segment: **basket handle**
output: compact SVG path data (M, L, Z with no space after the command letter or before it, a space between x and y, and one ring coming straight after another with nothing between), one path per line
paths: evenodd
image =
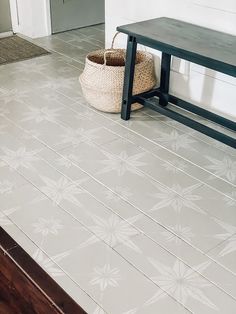
M103 66L105 67L107 64L107 59L106 57L108 53L113 53L114 51L114 45L116 37L120 34L120 32L116 32L114 36L113 37L111 45L111 48L110 49L105 51L104 54L104 62ZM126 61L125 56L124 57L124 61Z
M113 37L111 47L111 49L114 49L114 45L116 37L120 34L120 32L116 32L114 36Z
M114 45L116 37L120 34L119 30L118 33L117 31L113 37L111 47L110 49L114 49ZM142 50L146 52L147 50L146 46L142 45L139 45L141 49Z
M107 64L107 54L110 53L115 52L112 50L106 50L104 53L104 62L103 66L104 68Z

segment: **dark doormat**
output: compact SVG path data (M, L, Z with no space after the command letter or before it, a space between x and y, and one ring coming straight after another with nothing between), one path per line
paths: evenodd
M22 38L15 35L10 37L2 38L0 40L0 65L24 60L28 59L47 54L49 54L49 52L42 48Z

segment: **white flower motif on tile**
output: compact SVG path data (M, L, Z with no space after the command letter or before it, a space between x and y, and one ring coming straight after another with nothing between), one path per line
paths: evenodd
M127 141L134 141L136 140L136 136L135 133L130 132L126 132L122 135L123 137L121 138L121 142L123 139L124 144L127 144ZM158 148L159 147L156 147L156 151Z
M161 200L153 206L150 211L154 211L170 206L177 212L180 212L183 207L187 207L192 209L197 212L204 214L206 214L205 211L200 208L200 207L194 202L202 199L202 197L198 195L195 195L194 192L200 185L201 187L201 183L185 188L183 188L178 184L173 185L172 189L167 189L160 186L156 187L160 190L160 193L155 193L153 196Z
M150 121L153 121L153 118L148 117L141 111L139 112L134 113L134 116L132 120L125 121L125 125L129 127L131 127L137 125L150 129ZM140 118L141 116L141 120Z
M50 258L48 257L38 248L33 254L32 256L35 261L43 267L50 276L55 277L61 276L65 276L65 273L55 264L60 261L64 258L68 256L69 256L70 253L68 252L64 252Z
M99 285L100 289L102 292L106 290L109 287L118 287L119 285L119 281L122 279L119 273L120 273L120 270L117 268L111 268L110 264L106 264L102 267L95 267L93 272L91 281L90 282L91 285Z
M213 220L219 225L227 232L224 233L215 235L215 239L216 238L223 240L227 239L229 237L235 233L236 233L236 226L230 224L220 220L221 219L214 218Z
M212 140L211 143L213 146L224 151L226 150L224 149L228 149L227 148L226 144L222 143L218 141ZM222 127L218 128L215 124L214 126L215 130L220 130L218 131L222 132Z
M178 301L185 305L189 298L195 299L197 301L211 308L216 310L218 309L214 303L206 296L204 292L204 288L211 287L212 284L199 275L196 271L186 266L184 263L177 259L172 267L167 266L163 264L156 260L149 258L150 262L158 272L159 274L158 276L152 277L152 280L158 284L162 289L172 295ZM167 296L166 294L161 294L158 290L158 293L145 303L149 305L158 301L160 297ZM210 262L205 262L193 268L198 271L202 271L206 269L210 264Z
M207 166L207 167L209 170L213 170L215 175L221 177L226 178L229 182L234 183L236 180L236 160L231 159L229 156L224 156L223 159L218 159L206 156L206 157L212 164Z
M60 116L59 112L62 110L61 108L53 109L45 106L41 108L35 107L29 107L29 111L23 113L23 119L20 120L23 121L31 121L31 120L37 123L44 121L56 122L57 118L58 117Z
M95 114L92 110L88 110L87 108L87 110L81 113L76 113L76 118L80 120L84 120L85 118L91 120L95 118Z
M43 176L41 176L41 178L46 185L41 187L42 192L43 192L51 198L54 203L58 205L64 200L68 201L78 206L82 205L76 197L78 195L82 193L83 191L78 186L78 185L73 182L69 181L66 177L61 177L57 180L53 180L47 177Z
M76 146L82 143L85 143L89 145L92 145L94 140L98 139L99 138L98 134L97 136L98 128L94 129L89 129L89 130L82 128L75 129L69 128L65 128L65 130L64 134L61 135L62 140L61 143L64 144L70 144L74 146Z
M170 134L165 133L161 133L161 135L157 138L156 139L157 141L166 145L176 152L180 150L181 148L191 150L195 150L192 146L192 144L196 143L196 140L187 134L180 134L177 130L173 130Z
M128 219L127 221L121 219L115 215L111 215L107 220L99 217L95 215L90 215L96 225L90 227L94 234L86 241L80 245L80 248L93 244L100 241L101 239L106 242L109 246L113 247L120 243L121 243L141 254L141 251L130 238L140 233L130 225L139 219L140 219L141 215L138 215Z
M227 194L224 198L224 199L226 206L230 207L232 206L236 206L236 191L232 191L234 192Z
M121 200L120 196L126 199L127 199L134 194L130 192L129 188L128 188L124 186L117 186L112 190L114 191L108 189L104 192L106 196L106 199L111 200L118 202Z
M177 161L173 161L170 163L166 163L166 162L161 165L168 171L174 173L176 173L180 171L181 168L181 170L185 170L187 169L187 165L183 161L175 160Z
M46 94L41 95L43 99L51 101L56 101L60 102L60 95L55 93L55 91L52 95L52 93Z
M119 155L115 155L105 151L103 151L104 155L108 158L99 162L105 165L103 169L98 172L98 174L107 173L107 172L116 171L118 176L122 176L127 172L133 173L133 174L142 176L143 175L139 170L138 168L143 166L147 164L146 163L139 160L141 158L145 155L145 152L136 154L131 156L127 156L129 155L124 151L122 151Z
M166 237L167 242L175 242L177 245L181 243L181 237L189 242L191 242L191 241L194 236L194 235L192 232L190 227L184 227L180 225L175 225L174 227L170 227L173 231L175 233L172 233L166 230L161 232L162 235Z
M4 181L0 181L0 194L8 194L12 193L13 189L15 186L15 184L7 180L2 180Z
M40 150L26 151L28 150L24 147L20 147L15 151L10 149L6 147L2 147L4 148L1 148L4 154L0 156L0 158L8 164L11 168L16 169L21 168L19 167L30 169L34 169L33 164L33 162L38 161L39 159L36 155L38 154Z
M218 219L214 219L214 221L222 227L226 232L221 234L217 234L216 233L215 238L223 240L226 240L222 243L224 244L224 248L219 252L219 256L224 256L233 252L236 251L236 226L226 223Z
M79 157L73 154L66 154L68 155L64 155L64 156L57 159L56 158L56 163L61 166L64 166L65 168L69 168L73 166L74 164L74 162L78 162L80 161Z
M17 100L15 101L20 102L22 103L24 98L27 94L27 92L22 90L15 89L11 89L13 90L8 91L1 101L4 103L2 104L7 104L11 102L12 101ZM1 116L1 112L0 114Z
M225 247L220 251L219 256L223 257L224 256L236 251L236 234L235 234L232 236L224 242Z
M35 233L39 233L43 235L44 237L49 235L50 234L54 235L58 235L59 230L63 229L64 227L61 221L52 217L47 219L43 218L38 218L36 222L32 224Z

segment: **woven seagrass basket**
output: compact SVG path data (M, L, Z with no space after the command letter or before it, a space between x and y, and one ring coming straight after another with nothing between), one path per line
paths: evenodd
M111 48L111 49L98 50L90 53L87 56L84 70L79 79L85 99L87 100L90 105L101 111L113 113L117 113L121 111L121 106L123 87L125 64L125 60L126 50L122 49L115 49ZM154 69L154 63L152 55L150 53L142 51L137 51L133 90L134 95L151 90L156 85L156 79ZM140 109L143 106L135 102L132 106L132 110Z

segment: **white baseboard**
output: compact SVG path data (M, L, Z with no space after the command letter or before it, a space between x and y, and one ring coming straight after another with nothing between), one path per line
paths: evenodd
M8 31L10 32L6 32L0 33L0 38L8 37L13 35L13 31Z

